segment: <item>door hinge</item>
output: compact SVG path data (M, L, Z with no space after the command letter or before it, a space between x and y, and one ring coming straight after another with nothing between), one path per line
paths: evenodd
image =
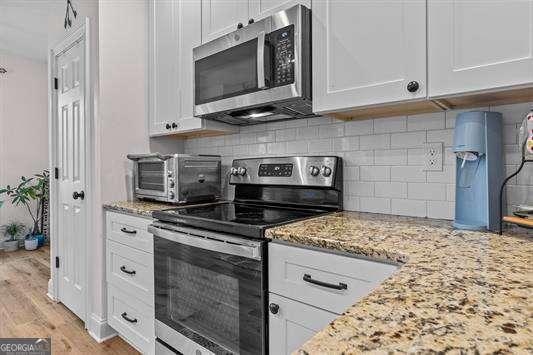
M59 169L60 168L56 167L54 169L54 175L55 179L58 179L59 177Z
M56 76L54 79L54 89L57 90L58 90L58 79Z
M59 268L59 264L60 266L59 262L59 258L57 255L55 258L55 267L58 268Z

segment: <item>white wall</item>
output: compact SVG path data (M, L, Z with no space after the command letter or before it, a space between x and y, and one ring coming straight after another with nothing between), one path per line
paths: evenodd
M235 157L302 154L334 154L344 158L344 201L346 210L448 219L454 219L455 157L452 151L454 124L458 110L414 116L405 116L345 122L326 118L316 118L242 127L239 134L217 137L190 139L185 142L186 153L222 154L226 169ZM516 169L520 160L517 134L521 122L533 103L486 107L481 109L502 112L504 119L504 134L505 165L508 174ZM522 173L508 184L508 204L533 203L533 166L527 166ZM442 172L424 172L422 160L423 154L422 145L427 142L443 142L445 147L444 167Z
M0 54L0 67L6 68L8 74L0 74L0 186L13 185L18 184L22 175L28 177L40 172L48 167L48 128L47 67L46 63L17 56L5 54ZM13 221L20 221L31 227L32 221L24 207L14 207L7 200L0 210L0 225ZM1 199L6 200L4 195Z

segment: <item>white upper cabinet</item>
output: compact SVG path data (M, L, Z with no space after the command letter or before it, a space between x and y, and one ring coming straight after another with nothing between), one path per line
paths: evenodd
M202 120L193 116L194 97L193 58L193 48L201 44L201 5L200 1L176 0L148 0L149 10L149 121L150 137L174 134L183 134L195 131L226 132L235 128L219 122Z
M502 88L533 83L533 0L493 0L489 1L439 0L428 0L429 52L429 95L433 97Z
M202 12L202 19L201 23L202 43L205 43L231 32L237 29L238 24L240 23L244 26L248 24L249 16L249 0L201 0Z
M250 13L250 17L256 21L269 16L275 13L283 10L295 5L301 4L311 9L311 0L305 0L301 1L295 0L250 0L249 3Z
M335 0L322 0L313 2L312 14L313 42L313 111L319 113L347 110L358 107L426 98L426 2L422 0L395 0L381 1L361 0L357 1Z

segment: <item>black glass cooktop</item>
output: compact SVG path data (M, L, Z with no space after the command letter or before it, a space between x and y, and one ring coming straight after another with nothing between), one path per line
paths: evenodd
M160 220L184 224L216 231L244 235L254 237L263 237L265 229L326 213L326 210L291 208L287 208L269 205L260 205L229 202L221 202L207 205L172 209L154 212L153 217Z

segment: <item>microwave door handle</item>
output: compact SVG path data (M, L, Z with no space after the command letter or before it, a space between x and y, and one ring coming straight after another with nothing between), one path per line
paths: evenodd
M262 89L266 88L265 77L265 62L264 58L265 40L265 31L260 31L257 37L258 38L257 55L257 75L258 89Z

